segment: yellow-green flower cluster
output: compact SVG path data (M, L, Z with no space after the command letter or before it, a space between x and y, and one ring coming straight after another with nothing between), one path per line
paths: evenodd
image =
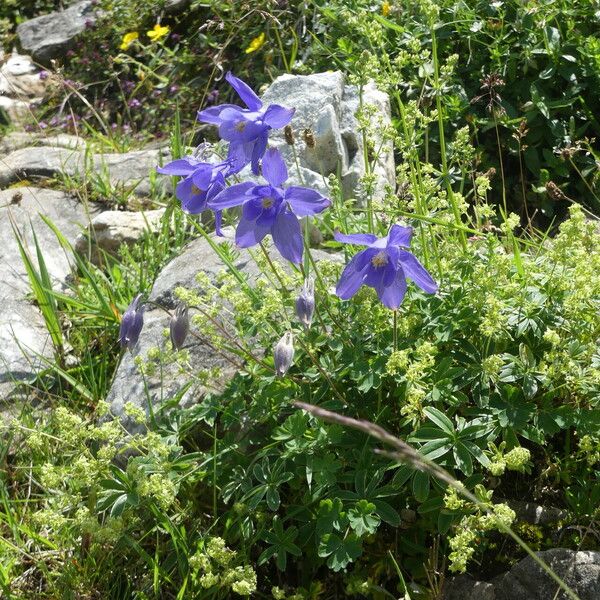
M489 505L491 513L483 513L481 508L473 505L474 514L463 517L457 528L456 533L449 538L449 544L451 551L449 555L450 564L449 569L453 572L465 572L467 564L474 554L476 542L482 537L485 532L493 530L504 530L512 525L516 517L515 512L504 503ZM491 495L487 491L486 496Z
M251 566L245 565L231 566L237 557L237 552L228 548L221 537L210 537L189 560L190 567L197 573L196 579L202 588L207 589L217 586L221 589L229 589L240 596L250 596L257 590L257 579L255 571Z
M530 466L531 452L526 448L518 446L505 453L506 442L501 442L498 446L490 442L489 446L491 453L491 461L488 469L492 475L497 476L503 475L506 469L511 471L524 472L528 470Z
M581 454L584 456L587 463L590 467L600 462L600 438L586 434L581 437L578 443L578 447Z

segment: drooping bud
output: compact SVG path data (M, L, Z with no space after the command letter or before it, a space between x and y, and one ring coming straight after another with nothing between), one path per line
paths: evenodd
M314 286L314 280L312 276L309 276L304 282L302 290L296 301L296 313L300 321L306 329L310 328L312 321L315 307Z
M281 377L287 372L292 364L294 355L293 337L291 332L286 332L276 345L274 349L274 362L277 376Z
M126 310L122 317L120 328L119 342L123 348L127 348L131 351L137 343L143 327L143 320L144 306L139 304L142 294L138 294L133 300Z
M176 309L174 314L171 318L170 325L170 337L172 345L175 350L179 350L183 345L188 334L189 330L189 322L188 307L183 304L179 304Z

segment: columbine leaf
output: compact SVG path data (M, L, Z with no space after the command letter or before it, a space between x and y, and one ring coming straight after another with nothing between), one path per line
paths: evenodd
M334 534L326 534L321 540L319 547L318 553L320 557L328 557L327 564L333 571L337 572L343 569L350 563L357 559L362 554L362 546L359 540L355 534L350 534L344 539Z
M359 537L361 537L366 534L371 534L375 532L379 525L380 519L378 515L374 513L376 509L376 505L363 499L356 503L355 507L348 511L348 518L350 525Z

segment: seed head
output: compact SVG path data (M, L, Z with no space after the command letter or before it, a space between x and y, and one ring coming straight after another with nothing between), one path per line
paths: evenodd
M284 134L285 140L287 144L293 146L295 141L294 139L294 135L292 127L289 124L285 126L284 130Z
M303 137L307 147L311 149L312 149L316 146L316 142L313 131L309 128L308 128L303 131Z

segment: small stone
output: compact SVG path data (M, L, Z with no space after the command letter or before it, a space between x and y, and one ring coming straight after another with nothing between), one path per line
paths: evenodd
M94 264L100 264L102 260L102 253L105 252L109 254L116 255L122 244L131 245L140 240L146 232L157 233L160 228L161 221L166 209L160 209L143 212L117 211L104 211L93 218L86 233L78 235L75 241L75 250L82 255L87 255Z

